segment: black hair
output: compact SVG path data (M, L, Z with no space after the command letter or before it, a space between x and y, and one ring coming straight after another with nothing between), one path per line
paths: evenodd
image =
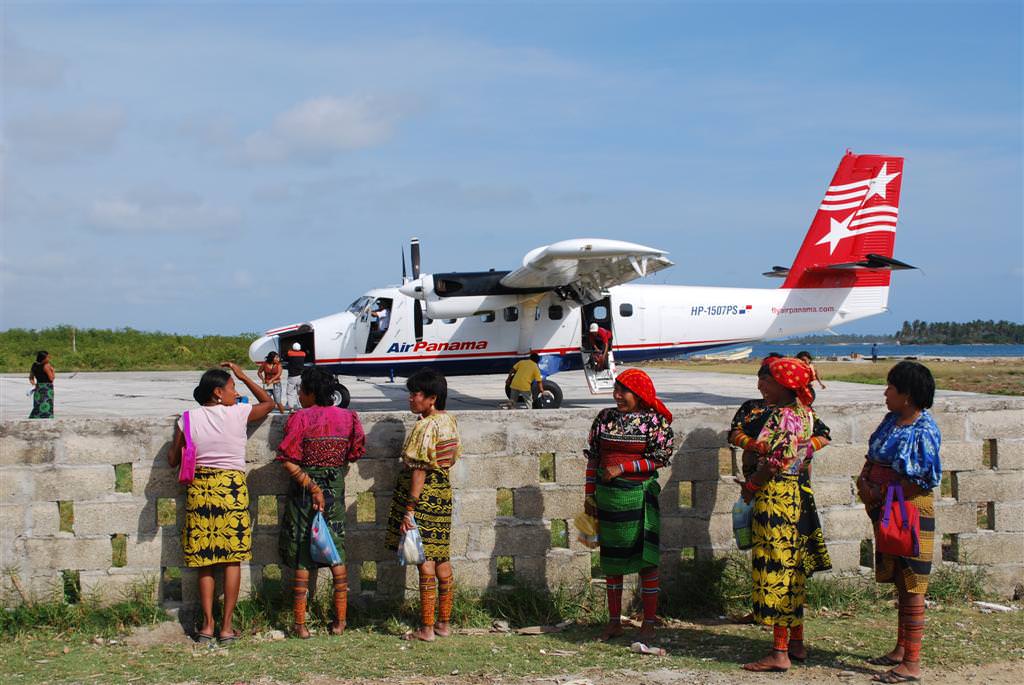
M41 350L36 353L36 363L41 363L45 360L49 353L45 350Z
M535 363L538 363L540 360L540 356L539 354L535 352L531 352L529 358L529 359Z
M334 395L337 388L337 381L334 376L323 369L315 367L310 367L303 370L301 374L301 389L305 392L314 396L315 404L319 406L332 406L334 402Z
M908 395L915 406L919 409L927 409L933 406L935 387L935 382L931 371L925 365L912 361L906 360L898 363L891 368L887 376L887 382L895 387L898 392Z
M427 397L435 397L435 409L444 410L446 406L447 394L447 383L443 374L429 367L425 367L415 372L407 379L406 386L410 393L420 392Z
M806 358L807 362L813 361L813 358L809 351L804 350L799 352L795 356L795 358L800 359Z
M265 362L270 363L273 359L275 357L280 357L279 353L275 351L271 351L266 355Z
M201 378L199 383L193 391L193 396L196 402L202 405L210 401L213 397L213 393L216 388L222 388L226 386L231 377L230 373L220 368L214 368L206 371Z

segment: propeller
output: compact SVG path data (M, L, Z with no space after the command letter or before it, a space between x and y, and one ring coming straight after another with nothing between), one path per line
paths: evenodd
M410 252L412 275L413 281L417 281L420 276L420 246L418 238L414 237L411 239ZM422 304L419 298L414 298L414 333L416 342L422 341L423 337L423 317ZM404 269L404 253L403 255L403 271Z

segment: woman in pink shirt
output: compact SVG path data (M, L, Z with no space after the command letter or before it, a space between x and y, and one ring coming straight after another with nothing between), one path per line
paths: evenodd
M254 405L239 403L234 380L225 369L211 369L205 372L192 395L201 406L188 411L191 437L196 449L195 477L187 488L185 521L181 537L186 566L199 569L198 586L204 619L197 640L204 644L216 639L227 644L240 636L232 627L233 612L238 598L240 583L240 562L251 559L251 522L245 472L246 424L264 419L275 405L267 393L234 363L224 361L221 366L229 369L252 393L259 402ZM221 631L215 634L213 607L215 582L213 573L216 568L224 569L224 604ZM168 460L172 467L179 466L185 444L182 419L178 420Z

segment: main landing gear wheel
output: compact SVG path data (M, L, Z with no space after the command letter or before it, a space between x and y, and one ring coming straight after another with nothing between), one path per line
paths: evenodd
M556 409L560 407L563 399L563 394L561 388L554 382L550 380L544 380L543 385L545 392L539 393L536 381L532 386L533 398L533 409Z
M333 397L333 402L336 407L346 408L349 406L351 398L349 390L339 380L336 385Z

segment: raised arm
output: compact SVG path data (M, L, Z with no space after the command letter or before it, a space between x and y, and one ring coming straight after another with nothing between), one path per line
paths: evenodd
M259 402L251 407L247 421L250 423L258 421L265 417L271 412L274 407L274 403L267 392L258 384L248 377L238 365L232 362L221 362L221 366L230 369L237 379L246 385Z

